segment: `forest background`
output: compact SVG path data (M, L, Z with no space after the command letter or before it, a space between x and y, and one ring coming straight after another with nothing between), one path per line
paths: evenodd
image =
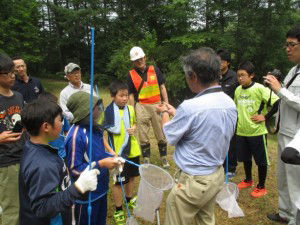
M176 105L190 95L185 83L179 58L190 50L203 46L211 47L216 50L222 48L226 48L232 52L232 68L236 69L237 65L244 60L250 60L255 64L257 79L261 80L262 75L276 67L286 74L291 65L288 61L283 47L287 30L296 24L300 24L300 1L294 0L0 0L0 51L4 52L11 56L22 56L27 63L30 75L47 78L64 79L63 68L69 62L76 62L81 66L85 81L89 82L90 58L90 27L95 27L95 79L99 86L106 86L114 79L126 80L127 74L131 66L129 55L130 48L136 45L140 46L145 50L148 62L156 64L165 74L168 91L172 103Z

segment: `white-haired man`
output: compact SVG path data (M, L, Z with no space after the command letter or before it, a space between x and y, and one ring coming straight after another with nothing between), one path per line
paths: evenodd
M81 79L81 70L80 66L74 63L69 63L69 64L65 66L65 70L64 71L66 75L65 77L69 82L68 86L67 86L60 92L59 103L63 111L63 113L66 118L70 123L74 119L73 115L69 110L66 105L68 100L71 95L79 91L83 91L89 93L90 93L90 85L88 84L83 83Z

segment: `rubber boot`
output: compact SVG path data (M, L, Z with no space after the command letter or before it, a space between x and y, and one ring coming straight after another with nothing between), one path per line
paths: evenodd
M162 165L164 169L168 169L170 166L167 160L167 144L165 143L158 143L159 152L161 157Z
M144 144L146 145L141 145L142 154L144 159L144 164L149 164L150 162L150 144Z

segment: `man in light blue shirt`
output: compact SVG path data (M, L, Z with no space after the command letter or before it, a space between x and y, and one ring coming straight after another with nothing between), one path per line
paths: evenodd
M192 52L188 55L182 58L186 81L191 91L198 94L196 97L185 101L179 106L177 110L172 106L165 103L158 106L157 109L162 114L162 120L163 130L167 140L171 145L175 145L174 159L176 164L180 169L177 183L173 188L167 199L167 208L165 225L179 225L190 224L193 220L198 224L212 225L215 224L214 208L216 195L222 187L224 180L224 174L222 166L229 148L230 141L235 131L235 127L237 119L237 111L234 102L229 96L222 92L222 88L218 84L218 79L220 67L220 59L211 48L201 48ZM170 121L169 115L174 116Z

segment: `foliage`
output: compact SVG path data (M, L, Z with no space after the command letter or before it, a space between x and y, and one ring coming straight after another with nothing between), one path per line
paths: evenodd
M12 56L16 55L24 57L25 60L29 62L30 65L35 65L43 60L43 56L41 53L39 46L41 42L40 37L39 27L40 27L39 21L40 17L39 10L40 5L38 2L29 0L12 1L8 0L2 0L0 3L0 50L7 53L8 55Z
M185 54L191 49L207 46L214 49L225 48L231 50L233 58L232 65L233 70L245 59L253 61L256 68L257 77L261 78L267 71L277 68L286 73L291 66L282 47L287 30L296 24L300 24L299 7L299 1L293 0L177 0L79 0L1 0L0 5L0 51L4 51L11 56L22 55L28 64L30 74L44 76L48 76L63 71L65 65L71 61L80 64L84 75L84 80L89 81L90 53L90 46L91 40L90 27L95 27L95 75L102 87L115 79L125 80L129 70L132 66L129 59L129 51L131 47L138 45L144 48L149 63L157 64L165 75L169 94L172 99L178 101L191 95L185 83L180 66L179 57Z
M131 67L132 67L131 62L129 56L130 49L135 46L140 46L145 52L147 59L148 63L152 63L155 61L152 57L153 52L155 52L155 49L157 40L155 34L147 33L146 32L145 37L145 38L141 40L136 43L133 42L135 41L128 41L124 43L120 49L114 51L114 53L112 54L110 62L107 67L107 72L113 76L120 80L126 80L127 78L128 72Z

